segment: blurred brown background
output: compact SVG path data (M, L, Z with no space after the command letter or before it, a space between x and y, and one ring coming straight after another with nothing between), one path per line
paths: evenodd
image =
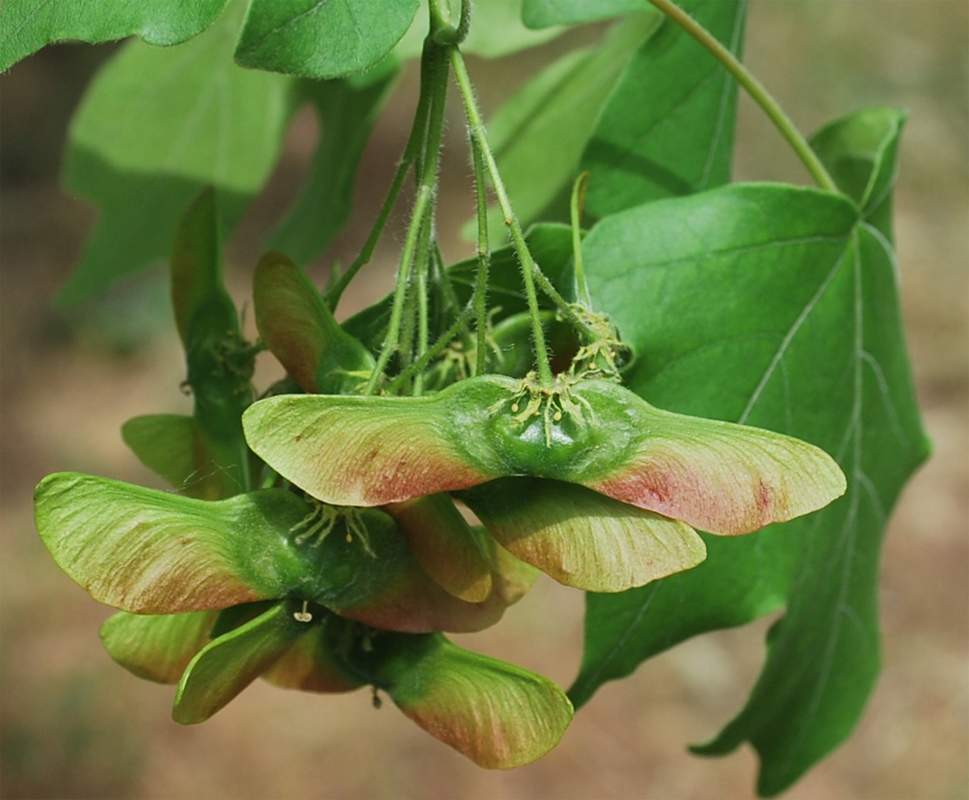
M189 409L177 385L185 377L160 268L128 281L97 303L62 313L49 305L79 253L94 212L58 191L57 175L67 119L89 74L110 48L60 45L27 60L2 77L0 249L2 288L2 369L0 697L0 791L5 798L741 798L752 797L757 759L749 749L715 761L689 756L685 744L708 738L741 707L762 662L765 623L696 639L641 667L632 679L608 685L579 713L558 749L535 764L509 773L484 772L419 730L389 704L374 712L366 692L331 698L282 692L258 682L204 726L183 729L169 719L173 689L140 681L113 664L99 646L97 627L109 614L57 569L33 530L30 491L51 471L78 470L159 486L121 442L118 427L132 415ZM891 104L909 108L896 203L904 312L917 385L936 454L905 490L887 535L881 588L885 669L870 705L852 739L789 792L791 799L969 798L969 508L969 358L969 61L969 5L963 0L816 0L812 2L751 0L746 60L805 132L860 105ZM582 596L545 580L498 626L461 643L541 672L567 686L576 673L581 650ZM297 188L315 133L312 116L300 116L272 185L228 249L228 275L241 305L266 226ZM405 136L415 89L414 72L408 73L367 151L358 203L359 220L330 255L348 263L367 230ZM735 178L808 181L789 151L756 109L743 102ZM452 259L471 252L455 232L472 211L460 113L453 109L441 226ZM506 62L470 65L490 109L554 48ZM358 307L387 291L401 234L392 232L364 284L349 301ZM261 386L273 372L267 356Z

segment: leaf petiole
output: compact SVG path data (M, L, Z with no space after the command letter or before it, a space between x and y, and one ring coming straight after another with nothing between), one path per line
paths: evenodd
M575 276L581 301L590 311L592 306L591 299L584 268L581 245L581 217L590 173L586 171L579 175L573 186L570 203L570 216L573 250L573 257Z

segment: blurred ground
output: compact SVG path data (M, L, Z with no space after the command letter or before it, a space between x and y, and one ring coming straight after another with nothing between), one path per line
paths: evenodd
M93 218L90 209L60 194L55 180L68 112L104 48L56 47L17 66L0 80L3 101L0 215L2 384L0 654L0 790L5 798L740 798L752 797L757 761L749 750L716 761L691 757L684 745L710 737L742 704L762 661L765 623L697 639L645 665L629 680L608 685L581 711L559 747L536 764L508 773L483 772L419 730L388 704L377 713L364 692L335 698L295 695L257 683L204 726L183 729L169 719L173 689L144 683L115 666L100 648L96 629L111 612L95 603L58 571L33 530L30 493L49 471L80 470L158 486L122 444L117 427L134 414L188 409L178 387L184 372L174 332L155 301L167 293L161 271L130 281L101 302L70 313L52 312L49 301L67 274ZM858 106L885 103L909 108L896 206L904 311L919 394L936 453L906 489L889 528L881 587L885 664L883 677L853 738L788 793L799 800L969 798L969 463L969 329L969 91L969 5L958 0L858 0L851 2L751 2L746 58L805 132ZM537 670L567 686L575 675L581 650L582 596L545 581L493 630L470 638L473 647ZM229 273L241 304L265 225L262 219L293 193L313 134L311 119L302 118L270 191L229 248ZM739 124L738 179L807 180L763 117L745 102ZM412 74L379 127L367 155L363 185L384 185L403 142L414 87ZM455 114L445 175L442 232L455 231L470 212L461 122ZM536 54L512 65L472 63L490 107L492 85L508 91ZM360 222L331 254L348 263L384 190L363 191L359 198ZM368 284L349 301L358 307L385 292L398 236L380 253ZM453 235L445 243L452 258L468 251Z

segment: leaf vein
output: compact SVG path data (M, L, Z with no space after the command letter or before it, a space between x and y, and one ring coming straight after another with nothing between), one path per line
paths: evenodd
M841 266L844 258L842 254L836 261L820 286L801 312L785 335L771 361L753 392L737 422L743 424L749 416L761 396L766 385L777 368L794 338L810 314L816 307L827 290Z

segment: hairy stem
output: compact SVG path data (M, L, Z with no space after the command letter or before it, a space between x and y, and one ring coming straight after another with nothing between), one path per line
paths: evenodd
M416 262L416 280L418 341L417 354L418 359L426 353L428 348L429 329L428 320L428 271L430 263L430 241L433 229L433 202L429 215L422 228L417 247ZM413 396L420 396L423 392L423 372L418 372L414 377Z
M490 252L488 230L487 196L484 163L480 148L475 137L471 137L471 144L477 200L477 227L478 231L477 250L478 261L475 287L473 299L475 311L476 337L476 375L484 374L486 367L485 363L487 343L487 291L490 263Z
M411 268L415 261L423 227L432 224L447 86L448 70L441 48L429 38L425 40L425 49L422 61L422 86L426 80L429 87L430 98L426 129L426 138L421 149L420 171L415 202L401 257L391 314L386 337L373 372L364 390L366 396L374 393L378 381L400 341L400 331Z
M474 147L479 149L496 195L505 223L508 227L521 265L522 276L532 323L534 348L539 379L542 385L550 388L554 382L549 361L546 342L541 323L535 284L537 268L525 241L521 226L514 213L488 142L486 131L477 103L463 57L458 48L452 46L447 49L465 107Z
M325 299L331 311L335 311L343 292L362 267L369 263L378 242L389 219L408 172L420 155L426 136L432 95L435 88L431 85L434 70L427 62L432 55L426 51L422 56L421 83L419 97L410 134L386 197L373 227L361 251L350 266L325 293Z
M388 386L388 391L393 392L401 388L410 379L424 370L458 334L470 320L474 311L473 301L466 306L449 327L427 351L393 379Z

